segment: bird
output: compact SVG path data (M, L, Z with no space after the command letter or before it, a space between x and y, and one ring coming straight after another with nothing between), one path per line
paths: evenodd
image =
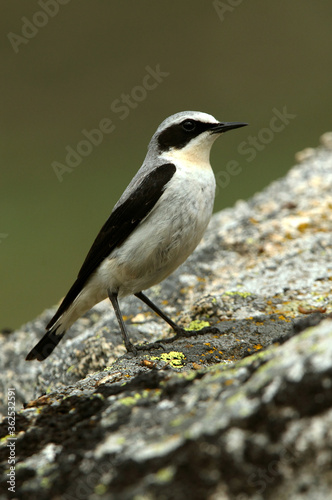
M44 360L49 356L73 323L96 304L108 297L113 306L126 349L136 355L139 347L131 343L118 301L127 295L135 295L170 325L177 335L171 339L180 337L185 330L177 325L156 305L143 292L166 278L186 260L201 240L212 215L216 188L215 178L209 159L212 145L217 138L227 131L249 125L242 122L220 122L208 113L193 111L182 111L168 117L159 126L150 141L147 153L142 165L121 196L93 243L78 273L77 278L46 327L46 333L27 355L26 360Z

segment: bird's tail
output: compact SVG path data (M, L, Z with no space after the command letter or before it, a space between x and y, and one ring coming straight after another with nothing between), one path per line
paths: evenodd
M75 321L97 303L106 298L107 294L105 289L101 288L99 282L99 278L92 277L87 284L82 288L82 284L77 280L64 298L57 311L46 327L46 333L31 351L30 351L25 360L32 360L36 359L40 361L44 360L49 356L60 341L66 332Z
M60 327L62 326L58 324L49 329L39 342L36 345L27 355L26 360L32 360L37 359L38 361L42 361L48 357L63 337L66 331L66 330Z

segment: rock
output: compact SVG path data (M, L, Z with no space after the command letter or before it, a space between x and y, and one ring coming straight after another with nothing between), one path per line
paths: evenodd
M10 437L9 421L5 418L1 426L1 469L0 498L59 499L210 499L327 499L332 492L332 321L331 317L332 249L332 151L324 138L323 144L291 170L286 177L275 182L248 201L214 215L204 240L184 265L167 280L150 291L150 297L162 306L179 324L196 328L208 324L218 329L207 334L188 337L152 351L140 351L137 357L125 353L114 314L107 300L101 303L74 324L52 355L43 363L25 363L25 355L44 331L44 326L54 312L54 307L14 333L0 335L1 393L3 415L7 415L7 395L15 394L15 435ZM136 342L152 341L172 335L166 325L132 297L121 303L132 340ZM11 470L8 461L14 451L17 465ZM14 477L16 494L7 492Z

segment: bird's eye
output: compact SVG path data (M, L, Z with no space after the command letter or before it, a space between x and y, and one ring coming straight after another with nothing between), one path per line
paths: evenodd
M185 120L182 124L182 128L187 132L190 132L194 130L196 126L195 121L188 119L189 120Z

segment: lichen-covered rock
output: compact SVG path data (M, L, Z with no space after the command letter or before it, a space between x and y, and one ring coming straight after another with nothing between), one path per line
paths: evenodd
M191 336L151 351L141 351L137 357L125 353L114 314L108 302L102 302L76 323L45 363L26 363L24 358L55 310L50 310L12 334L2 334L0 341L1 386L3 411L6 416L8 388L14 389L16 400L15 434L10 437L6 418L1 425L1 471L0 498L59 499L205 499L327 499L332 492L332 321L329 317L332 310L332 152L325 138L320 148L308 155L283 178L250 199L215 215L199 248L174 275L150 291L150 296L182 325L195 328L209 324L218 329L209 334ZM123 301L122 306L132 340L136 342L151 341L172 335L166 325L132 297ZM13 442L16 454L15 493L8 491L11 470L8 458Z

